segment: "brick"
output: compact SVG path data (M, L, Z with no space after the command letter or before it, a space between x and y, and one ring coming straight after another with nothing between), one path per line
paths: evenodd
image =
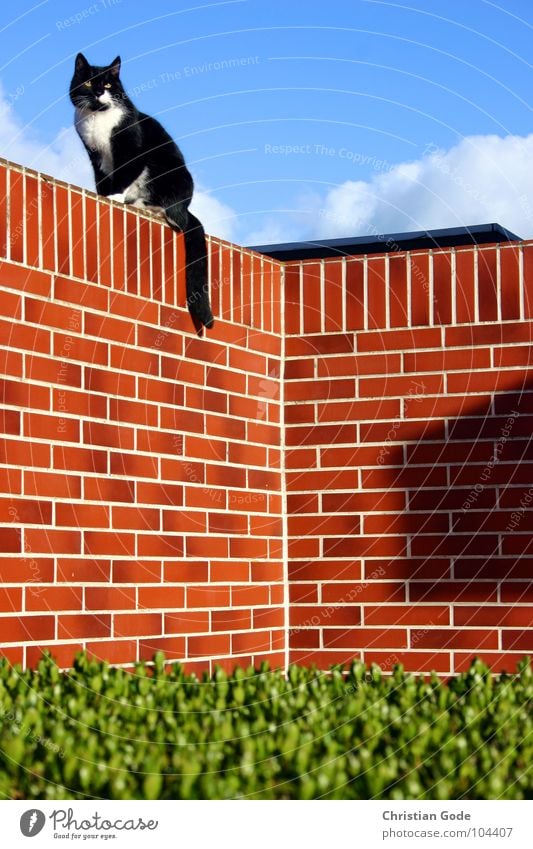
M185 657L186 649L185 637L166 637L164 638L147 638L139 640L139 660L143 661L151 661L156 653L163 651L167 660L180 660Z
M22 588L2 587L0 590L0 611L6 613L22 611Z
M271 636L270 631L256 631L258 632L233 634L231 637L231 642L232 652L236 654L240 654L248 652L253 653L267 651L271 649Z
M30 641L48 640L54 638L55 617L51 615L40 615L36 616L0 616L0 641L8 643L16 643Z
M500 249L501 288L501 315L504 320L520 319L520 284L519 261L520 249L515 247L508 247Z
M533 596L533 583L527 582L517 582L515 583L506 583L502 585L500 590L501 594L501 600L504 604L506 602L517 603L531 603Z
M114 506L112 512L112 526L117 529L144 530L160 530L160 511L157 509L130 507L124 507Z
M441 348L441 332L439 328L426 328L428 329L384 330L378 332L358 333L357 338L357 352L383 352L387 350L393 350L405 351L410 349L427 348Z
M136 594L134 588L119 587L90 587L85 589L85 608L88 610L111 610L134 609L136 604Z
M135 372L144 375L148 374L157 376L159 373L159 355L133 349L127 346L123 346L111 345L110 354L110 367Z
M240 537L230 537L229 542L230 557L257 559L268 559L268 541L256 538Z
M406 672L428 673L428 671L434 671L438 673L449 673L451 670L451 661L450 654L443 651L437 653L433 652L407 651L398 650L391 654L391 651L371 651L365 650L364 655L364 660L367 665L375 663L389 672L395 664L402 664Z
M364 623L369 626L376 625L399 625L404 627L413 625L428 626L446 625L450 623L450 610L448 606L414 605L391 605L377 607L369 606L364 608Z
M340 581L359 580L361 577L361 566L360 562L354 561L348 561L322 560L318 562L312 561L289 562L288 569L289 581L301 580L302 581Z
M55 240L56 222L54 198L54 187L52 183L45 180L41 180L41 203L40 218L42 230L42 246L43 264L44 268L55 271Z
M85 557L83 559L67 558L57 558L57 582L79 583L92 583L109 582L111 577L111 561L103 559L92 559Z
M195 632L203 632L209 630L209 612L199 610L197 611L182 611L164 614L164 628L166 634L187 634Z
M160 504L163 506L180 506L183 502L183 486L172 483L166 483L139 481L135 484L137 491L137 503L156 504ZM202 467L196 467L196 464L192 464L195 476L197 477ZM125 482L132 487L134 486L133 482ZM173 475L169 474L163 476L170 477ZM177 467L174 463L173 469Z
M112 396L120 395L130 397L134 397L135 393L135 376L124 374L91 367L85 368L85 377L84 388L91 392L98 392L108 394Z
M223 582L248 582L250 577L250 566L247 561L241 562L233 560L229 562L220 561L222 562L212 561L210 568L210 580L212 583Z
M413 401L424 395L435 395L444 392L444 379L442 374L425 374L416 381L408 377L362 377L359 381L359 394L363 397L377 397L390 396L413 397ZM451 374L449 379L456 376Z
M14 492L10 498L0 498L0 521L19 524L50 524L52 519L52 503L47 501L13 498Z
M227 486L245 488L247 484L247 470L243 463L242 467L236 466L212 465L208 463L205 468L205 482L208 488L206 491L212 493L211 507L224 507L226 497L220 498L216 488L220 486ZM247 503L250 505L255 502L251 496ZM241 493L244 500L246 494Z
M410 581L409 596L411 602L441 602L445 603L458 602L473 602L477 604L483 604L497 601L497 584L493 582L461 582L457 581L449 582L440 581L435 583L416 581ZM454 624L459 624L456 620Z
M265 493L249 491L245 492L230 489L228 492L228 509L235 511L240 511L267 512L268 508L268 497Z
M0 581L7 583L32 583L49 582L53 580L54 572L54 559L37 557L31 555L27 557L0 557ZM2 553L8 553L2 544ZM0 529L0 542L2 539L2 529Z
M6 380L0 380L0 400L3 404L24 407L30 407L34 409L44 409L48 410L50 406L50 387L35 386L25 382Z
M184 547L183 542L183 537L172 534L139 534L137 538L137 552L140 557L179 557L183 556Z
M145 298L136 297L132 294L126 294L118 292L111 292L110 297L109 310L112 314L137 321L142 321L153 324L159 324L159 312L157 304ZM122 338L118 341L130 341Z
M71 504L65 503L58 503L56 506L56 524L60 526L65 526L79 528L91 527L108 528L110 512L108 508L103 506L78 503Z
M407 261L405 256L395 256L393 255L389 257L389 293L390 315L390 323L392 327L405 327L408 323L407 284Z
M529 630L507 630L502 632L502 648L505 650L513 650L518 652L531 651L533 647L533 631Z
M251 613L250 609L241 608L237 610L219 611L213 611L211 615L212 623L212 627L214 631L225 631L246 630L251 628Z
M162 566L161 561L153 561L149 560L143 561L137 560L133 561L129 560L114 560L112 568L112 579L113 583L132 583L136 584L161 582Z
M381 257L376 259L372 258L368 261L367 267L368 287L368 325L369 329L378 329L386 327L387 318L386 313L386 270L387 258Z
M111 616L108 614L90 614L79 613L70 615L58 615L58 628L57 635L58 639L85 639L111 636Z
M328 400L333 399L352 398L355 394L355 381L348 379L339 379L337 380L314 380L310 382L301 382L289 383L286 387L285 396L287 401L327 399Z
M233 607L251 607L259 605L266 605L270 603L270 595L268 586L233 586L231 589L231 603Z
M475 651L471 652L454 652L454 672L458 673L467 672L476 657L491 668L491 673L498 674L503 672L510 673L515 673L519 661L523 659L522 653L500 652L486 652Z
M158 464L157 457L136 454L112 452L110 455L110 471L112 475L120 475L128 477L139 477L152 478L156 479L158 476ZM99 469L95 471L103 471Z
M446 327L445 332L445 348L461 346L462 347L492 344L501 345L512 343L533 341L533 326L528 322L510 322L508 323L482 324L463 327Z
M332 334L312 336L290 337L286 339L286 357L304 357L344 353L353 353L354 349L354 339L352 334Z
M434 320L436 324L444 325L452 323L452 285L451 254L439 251L435 251L433 258L433 304Z
M498 633L494 630L481 630L427 628L411 634L411 645L415 645L417 649L432 649L436 650L443 649L498 649Z
M52 286L52 279L51 275L21 266L18 266L5 261L0 261L0 286L25 292L30 292L36 295L40 295L46 298L50 297ZM10 303L18 303L18 300L14 300Z
M70 305L72 303L92 309L107 312L108 308L108 292L104 287L84 283L60 276L54 277L54 300L65 301ZM91 321L98 317L88 313L86 320L91 326ZM88 328L86 322L86 332L91 333ZM97 333L93 335L101 335Z
M52 409L56 412L90 418L107 418L108 410L107 399L100 395L63 388L52 388Z
M135 483L131 481L107 477L86 477L84 480L84 499L91 501L95 500L121 503L126 502L133 502L135 495ZM139 482L138 487L142 486Z
M87 651L90 656L97 660L115 664L131 663L137 660L137 646L135 640L112 640L108 641L104 640L87 643Z
M69 274L71 265L71 253L69 229L69 200L67 186L54 185L56 209L56 237L57 259L57 268L60 273Z
M229 654L230 650L230 635L214 634L203 636L193 636L187 638L188 654L191 657L200 657L204 656L209 657L224 654Z
M52 441L80 442L80 424L78 419L64 417L59 415L54 415L50 416L31 412L24 412L23 425L24 436L31 438L37 438L48 439Z
M273 629L278 628L283 628L285 624L285 610L280 606L279 608L263 609L257 609L253 611L253 625L254 629L262 629L269 628Z
M477 281L479 305L479 317L480 321L498 321L497 275L498 255L499 251L495 248L490 248L476 251L478 264L477 272L478 276Z
M188 536L186 539L186 551L187 557L228 557L228 539L224 537Z
M454 573L457 578L465 580L501 580L530 579L533 563L533 558L523 557L519 558L511 557L499 557L489 553L488 557L476 557L462 556L457 559L454 566Z
M32 381L39 381L57 384L67 387L81 387L81 366L74 362L70 362L65 349L65 353L61 355L60 361L42 357L27 354L25 358L26 368L26 377Z
M376 628L350 628L348 629L326 629L323 633L323 643L325 648L383 649L404 649L408 648L407 630L399 628L395 628L383 630Z
M57 470L75 471L102 474L108 471L107 451L92 449L88 449L80 447L56 445L52 447L52 467ZM33 465L38 465L33 459ZM49 462L45 465L50 465Z
M495 607L488 606L481 609L477 606L460 606L454 607L454 625L458 626L503 627L516 627L530 628L533 624L533 607L519 606L506 607L499 605Z
M349 515L341 516L329 516L321 514L317 516L289 516L288 521L288 525L289 533L294 536L344 534L358 534L360 529L360 520L358 516Z
M129 613L125 614L115 614L113 618L113 636L120 637L155 635L161 634L162 628L162 615L154 613Z
M67 530L45 529L27 527L24 530L24 540L25 550L29 551L33 554L79 554L81 551L81 533L76 530Z
M22 324L15 324L11 321L4 321L0 319L0 345L6 345L10 348L18 348L24 351L28 351L37 352L41 354L49 354L51 345L52 334L50 330L45 329ZM13 351L8 351L8 355L12 355Z
M139 604L139 608L156 609L178 609L184 607L185 597L185 591L183 587L175 586L156 586L150 587L140 587L138 591Z
M133 450L135 434L132 428L128 428L117 425L104 424L99 422L92 422L83 422L83 442L87 444L97 445L126 450Z
M26 663L28 668L35 668L44 656L45 652L50 653L60 668L67 668L72 666L75 657L83 648L81 643L60 643L56 642L48 644L32 645L27 646L26 651Z
M493 534L478 534L473 537L469 535L450 535L444 538L435 536L414 537L411 544L411 551L416 556L441 556L445 554L461 557L467 557L475 554L479 555L494 554L498 553L498 537Z
M361 622L361 609L358 605L330 606L317 606L309 605L307 606L292 606L289 612L289 619L291 628L319 627L346 625L359 625Z
M222 607L228 607L230 604L230 588L227 586L217 586L215 587L206 585L204 586L189 586L187 589L187 608L206 608L210 609Z
M55 327L61 330L81 326L81 310L72 309L72 306L64 306L48 301L41 301L27 296L25 303L25 321L36 324L40 324L50 327ZM20 317L20 315L13 315L13 317Z
M84 553L90 555L113 555L122 557L135 555L135 538L133 534L122 533L113 531L108 531L99 530L95 531L84 531ZM139 540L139 550L140 548L140 538Z
M290 653L290 664L300 664L310 666L316 665L319 669L328 669L333 665L350 665L353 661L361 659L361 652L350 649L338 650L315 651L311 650L292 650Z
M82 610L82 588L72 587L40 587L36 593L32 587L26 587L25 594L25 609L28 611L48 611L53 613L64 610Z
M326 584L322 585L321 598L322 602L337 604L358 602L362 604L371 603L377 603L384 604L405 601L405 587L399 583L366 583L338 583Z

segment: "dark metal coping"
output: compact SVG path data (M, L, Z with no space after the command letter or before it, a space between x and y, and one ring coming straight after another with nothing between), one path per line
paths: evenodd
M332 257L388 253L392 252L496 243L520 241L519 237L497 223L492 223L465 227L447 228L434 230L361 237L306 241L273 245L254 246L249 249L282 261L291 260L316 259Z

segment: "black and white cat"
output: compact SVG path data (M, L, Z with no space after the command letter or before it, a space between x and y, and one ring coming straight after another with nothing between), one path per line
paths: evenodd
M192 316L208 328L212 327L214 321L209 302L207 275L207 254L204 230L201 223L188 209L194 189L193 180L178 146L157 120L138 111L125 92L119 77L121 61L119 56L108 66L92 66L80 52L76 57L74 74L70 87L70 98L75 107L75 127L89 155L94 171L97 192L112 199L148 209L166 218L171 227L184 233L186 258L187 303Z

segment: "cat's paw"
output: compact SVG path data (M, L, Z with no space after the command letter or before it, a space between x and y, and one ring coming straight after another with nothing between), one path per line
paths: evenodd
M108 200L117 201L115 202L124 203L125 201L125 193L115 193L117 194L112 194L107 196Z

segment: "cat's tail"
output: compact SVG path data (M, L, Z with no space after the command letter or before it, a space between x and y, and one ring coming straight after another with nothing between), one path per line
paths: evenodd
M196 318L207 328L211 328L215 322L210 306L208 286L208 268L207 249L204 229L200 221L189 212L187 225L184 229L186 261L186 282L187 304L192 316Z
M167 207L165 211L168 223L175 229L184 233L186 260L186 283L187 305L191 314L195 318L208 329L214 325L214 318L210 307L208 285L208 268L207 249L204 229L200 221L181 204L176 203Z

